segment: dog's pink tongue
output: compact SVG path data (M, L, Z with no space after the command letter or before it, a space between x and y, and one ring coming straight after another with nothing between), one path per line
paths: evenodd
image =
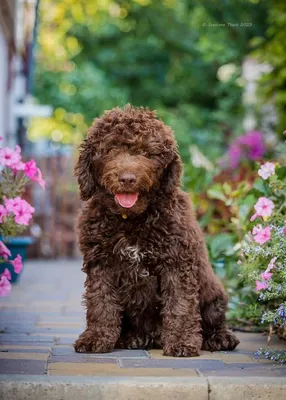
M138 193L118 193L120 194L116 194L115 197L119 204L124 208L131 208L136 202L138 198Z

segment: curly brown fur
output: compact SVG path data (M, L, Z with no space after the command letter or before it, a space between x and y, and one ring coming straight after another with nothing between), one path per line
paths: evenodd
M76 169L82 199L86 200L79 219L79 244L84 259L83 270L86 274L84 299L87 309L87 326L74 345L76 352L110 352L114 347L129 348L163 347L164 355L177 356L198 356L201 348L209 350L233 350L239 342L226 328L225 315L228 300L223 288L213 272L209 262L202 232L197 222L188 197L180 188L182 164L172 130L156 117L156 113L143 108L134 108L128 105L122 110L117 108L107 112L92 125L82 145Z

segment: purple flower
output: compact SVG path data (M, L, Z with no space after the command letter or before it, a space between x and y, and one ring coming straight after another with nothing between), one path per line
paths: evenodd
M278 309L277 311L278 315L282 318L286 318L286 307L282 304L281 304Z
M265 151L265 148L263 140L263 136L261 132L257 131L251 131L240 137L237 139L237 143L243 146L245 146L249 156L251 160L256 160L260 158L264 155Z
M230 164L230 167L233 169L237 168L237 167L239 164L241 157L241 151L240 147L236 144L234 142L229 148L228 152L228 156Z
M237 168L239 164L242 159L258 160L264 155L265 151L265 146L263 140L263 136L261 132L257 131L250 131L243 135L238 137L234 141L230 146L227 153L228 163L232 169Z

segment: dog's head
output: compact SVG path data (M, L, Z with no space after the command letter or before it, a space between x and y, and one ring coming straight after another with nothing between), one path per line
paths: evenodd
M138 214L144 212L152 198L156 197L158 202L160 194L171 194L180 184L182 169L182 164L172 130L156 117L156 113L143 108L134 108L129 105L122 110L117 108L105 113L103 117L95 120L81 146L79 158L75 171L80 188L81 199L87 200L97 193L105 192L108 206L116 213Z

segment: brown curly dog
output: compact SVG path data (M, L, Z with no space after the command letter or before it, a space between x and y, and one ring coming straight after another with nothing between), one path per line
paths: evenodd
M225 317L228 299L222 286L214 274L209 262L202 232L197 222L187 194L181 190L180 183L182 164L172 130L156 117L156 113L143 108L134 108L128 105L122 110L117 108L105 113L103 117L96 119L81 146L79 159L75 169L80 188L81 197L85 201L78 223L80 248L84 258L83 270L86 274L84 301L87 308L85 329L73 346L77 352L110 353L114 348L141 349L160 346L166 356L198 356L200 349L213 351L234 349L240 341L226 328Z

